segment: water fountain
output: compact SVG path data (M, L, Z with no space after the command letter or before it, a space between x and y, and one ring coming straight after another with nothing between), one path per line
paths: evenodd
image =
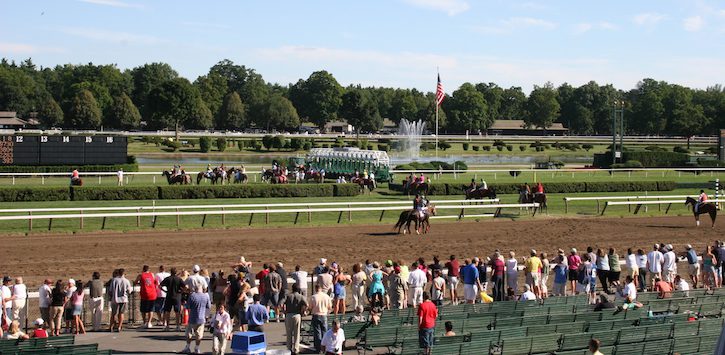
M409 121L405 119L401 119L398 130L398 134L401 138L399 147L402 157L410 161L417 160L419 156L422 135L425 129L426 124L423 120L413 121Z

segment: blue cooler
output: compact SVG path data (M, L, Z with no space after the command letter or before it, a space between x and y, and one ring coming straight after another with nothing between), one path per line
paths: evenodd
M261 332L248 331L246 332L234 332L232 338L231 347L233 354L264 354L266 351L266 339L265 334Z

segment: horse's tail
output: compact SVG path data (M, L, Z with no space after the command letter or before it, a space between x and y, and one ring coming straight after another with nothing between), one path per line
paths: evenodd
M399 215L399 219L397 222L394 226L393 229L397 229L396 228L399 230L402 227L405 222L405 217L404 219L405 213L406 212L402 212L400 216Z
M197 175L197 185L199 185L203 177L203 172L199 172Z

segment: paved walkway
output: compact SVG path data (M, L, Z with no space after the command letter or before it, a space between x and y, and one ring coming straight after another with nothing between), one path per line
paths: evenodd
M182 350L185 345L184 331L177 332L173 331L166 332L160 327L149 329L138 329L128 328L120 333L116 332L112 333L105 331L96 333L92 332L77 336L76 343L80 344L93 343L99 343L99 349L112 349L115 354L175 354ZM286 351L284 323L270 323L265 326L265 333L267 337L268 349L277 350L266 354L290 354ZM211 334L206 332L200 348L203 353L210 354L212 345ZM230 343L227 348L227 353L231 354Z

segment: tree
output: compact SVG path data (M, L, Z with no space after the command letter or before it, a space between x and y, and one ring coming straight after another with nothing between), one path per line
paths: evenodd
M164 83L170 80L178 78L178 74L168 63L156 63L156 62L133 68L130 72L133 84L133 89L131 95L132 101L134 102L145 119L149 120L149 112L146 112L146 106L148 102L148 97L152 90Z
M203 136L199 138L199 143L200 151L204 153L209 152L211 149L211 144L212 140L211 137Z
M545 129L549 127L559 115L560 107L556 97L556 93L551 83L547 83L542 87L538 86L534 86L534 89L527 100L526 105L527 114L524 119L525 124L528 126L533 126Z
M498 110L500 119L512 120L517 119L522 119L525 114L525 110L526 96L520 87L511 87L504 90L502 96L500 106Z
M500 115L499 111L503 100L504 94L504 90L494 83L480 83L475 85L476 89L483 94L485 100L487 105L488 116L492 120L500 119Z
M256 73L253 69L240 65L236 65L231 60L226 59L219 62L212 67L209 72L209 76L217 75L225 79L229 91L236 91L245 105L248 120L264 126L265 119L264 114L266 107L267 98L269 97L270 89L260 74Z
M342 97L342 104L340 110L340 116L346 120L350 124L354 126L358 137L361 130L372 132L382 128L382 118L380 117L376 103L370 97L368 93L358 89L353 89L346 92Z
M216 125L216 128L230 130L242 130L245 126L245 121L246 113L245 108L238 93L236 92L231 92L224 97L224 101L219 112Z
M45 94L43 97L38 100L37 113L38 111L38 117L42 125L48 128L53 127L58 127L63 125L64 114L59 104L49 94Z
M687 148L690 149L690 138L709 125L709 120L705 115L702 106L696 105L692 102L692 90L678 85L672 85L668 91L669 93L664 102L665 106L665 111L668 118L668 131L680 135L687 137Z
M426 127L428 127L431 131L435 131L436 123L436 105L434 101L435 99L433 95L428 104L423 107L419 110L417 115L417 119L422 120L426 123ZM443 107L439 107L438 112L438 120L439 130L441 131L447 128L447 116L445 111Z
M207 107L199 108L198 101L200 98L192 85L185 79L181 78L177 78L168 81L153 89L148 96L146 111L148 113L147 122L148 129L174 129L183 127L190 117L198 115L204 108L208 111Z
M453 92L453 97L443 100L443 107L448 114L448 127L459 132L467 131L472 132L479 130L485 130L491 125L492 121L488 114L485 100L482 94L476 90L472 84L468 83L464 83L460 88Z
M662 134L666 128L667 122L663 100L666 94L666 88L667 84L663 82L658 82L652 79L645 79L637 84L637 88L630 93L630 101L633 101L631 113L633 118L628 120L637 133L646 134Z
M213 127L213 120L212 113L201 98L200 96L196 96L194 99L191 112L187 119L184 122L185 128L192 129L209 129Z
M124 93L119 96L114 97L113 103L109 109L107 116L106 126L115 128L130 129L139 127L141 119L141 116L139 111L133 103L128 95Z
M277 94L271 96L268 100L265 111L265 117L267 117L267 130L269 131L270 127L282 130L295 130L299 128L300 124L300 120L297 111L291 101Z
M220 109L222 107L223 101L228 92L228 87L226 79L217 73L212 72L207 75L198 77L193 83L200 93L202 99L212 113L213 116L219 119ZM217 126L217 128L222 128L224 127Z
M223 152L226 150L227 142L225 138L224 137L220 137L216 139L216 144L218 151Z
M264 137L263 135L262 142L263 146L269 151L273 147L273 143L274 137L270 135L265 135Z
M100 127L101 123L101 111L92 93L87 90L80 90L73 99L69 107L68 116L66 122L66 126L73 128L84 129L95 129Z
M418 112L418 108L415 101L414 97L410 91L405 89L397 89L394 94L389 112L389 118L397 124L403 119L409 120L413 120Z
M343 89L331 74L324 70L312 73L307 80L301 80L291 87L289 91L290 100L291 100L301 117L317 125L320 129L324 128L326 123L336 119L339 108L342 102L341 98Z

